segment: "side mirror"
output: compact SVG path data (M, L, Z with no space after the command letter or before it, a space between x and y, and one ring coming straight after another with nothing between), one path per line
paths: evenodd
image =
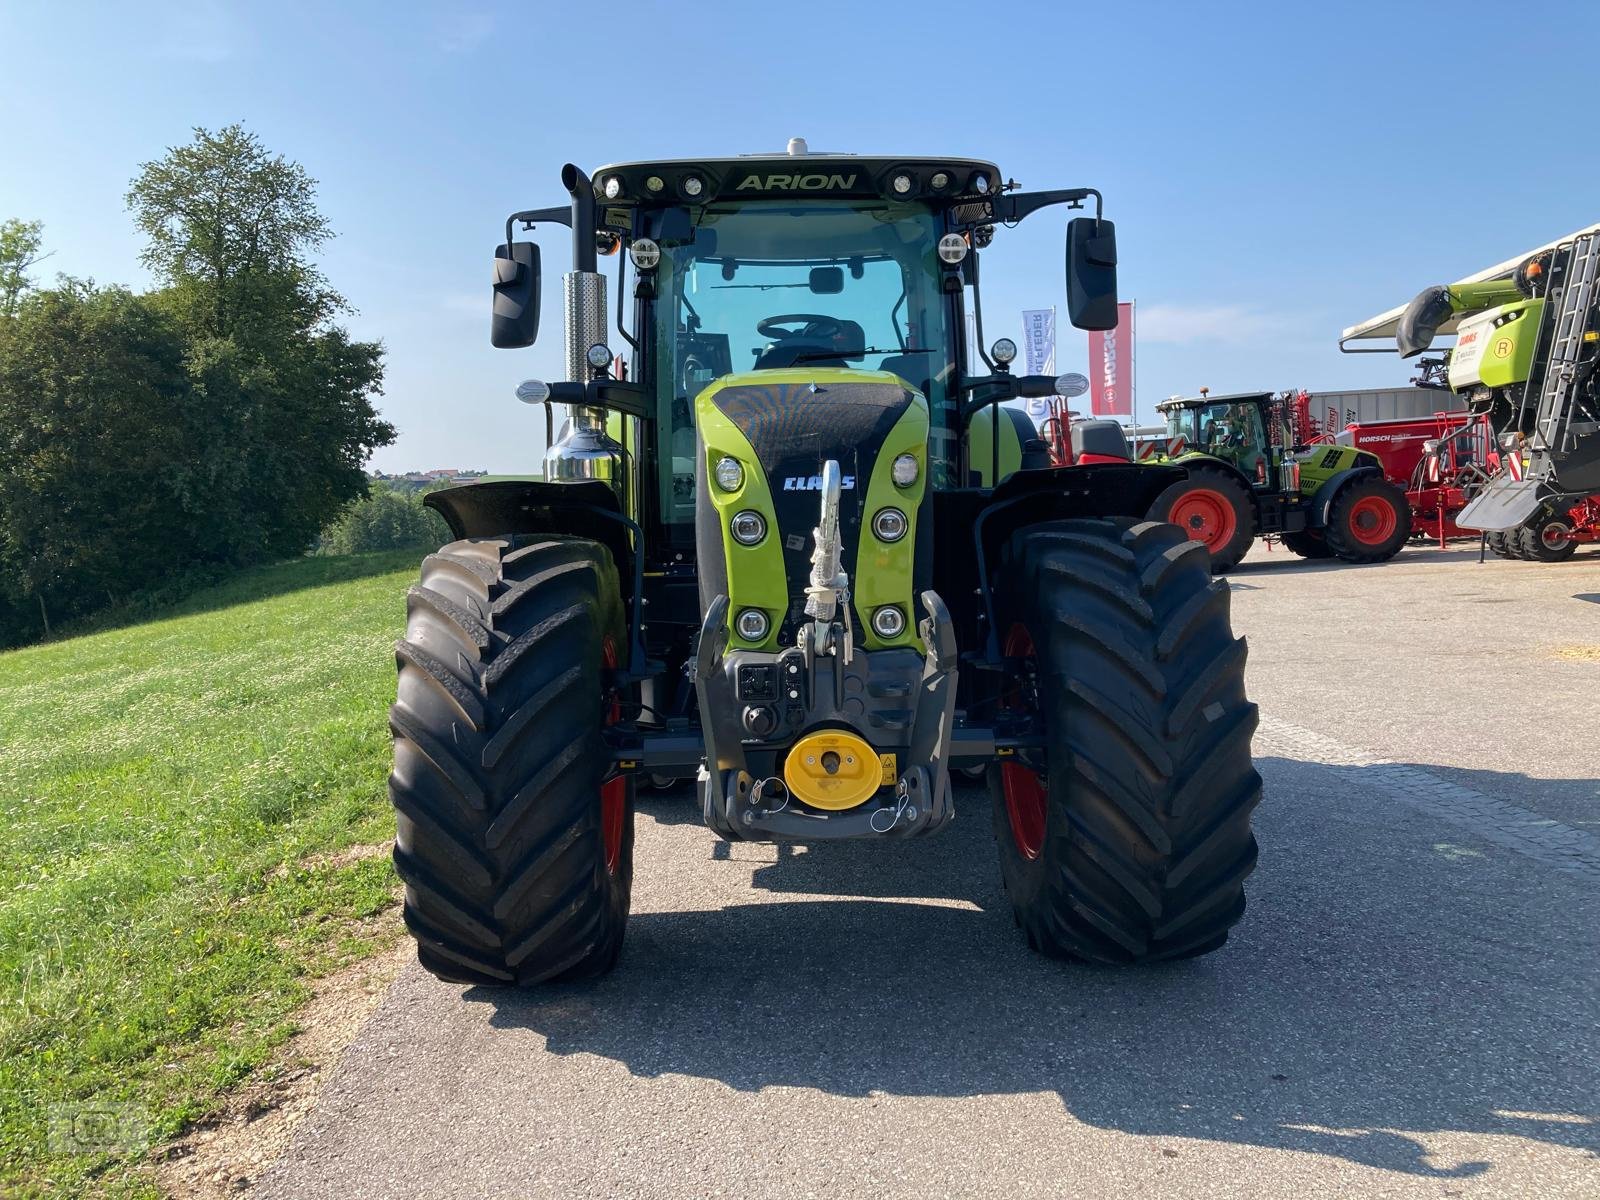
M520 348L532 345L536 339L539 321L541 276L539 247L533 242L513 242L496 248L494 264L491 344L498 348Z
M1079 329L1106 331L1117 327L1117 259L1114 224L1106 220L1081 216L1070 221L1067 228L1066 262L1068 311L1070 323Z
M1437 328L1454 314L1448 287L1436 286L1424 290L1409 303L1399 319L1396 332L1397 349L1402 358L1409 358L1421 353L1430 347L1437 333Z

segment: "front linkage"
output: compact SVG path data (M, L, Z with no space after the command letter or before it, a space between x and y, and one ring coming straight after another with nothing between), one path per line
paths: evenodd
M795 645L778 653L728 649L728 596L714 597L701 628L693 670L705 745L704 815L708 825L724 837L811 839L923 834L939 830L952 818L949 761L957 682L956 638L949 612L933 590L921 593L923 655L908 649L859 650L850 623L849 579L840 566L839 502L842 472L836 460L824 464L805 623Z

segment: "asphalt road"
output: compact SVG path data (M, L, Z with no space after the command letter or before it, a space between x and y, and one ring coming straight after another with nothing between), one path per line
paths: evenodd
M1025 950L1000 893L985 794L967 788L956 825L936 839L889 848L845 843L798 850L720 844L699 825L687 795L644 797L639 818L634 912L622 965L606 980L523 994L442 985L408 968L350 1047L292 1146L258 1188L268 1197L984 1195L1027 1196L1589 1196L1600 1194L1600 770L1592 707L1600 682L1600 553L1552 568L1415 552L1379 569L1321 569L1258 550L1235 578L1235 624L1252 638L1251 687L1265 718L1256 747L1267 790L1256 821L1262 852L1247 915L1224 950L1201 961L1123 972L1054 963Z

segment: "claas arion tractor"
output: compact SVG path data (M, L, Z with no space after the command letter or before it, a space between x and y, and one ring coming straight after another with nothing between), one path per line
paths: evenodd
M1165 453L1154 462L1184 466L1186 475L1163 488L1146 515L1176 524L1209 548L1214 571L1228 571L1244 557L1258 534L1279 537L1292 552L1307 558L1337 558L1357 564L1390 560L1405 544L1411 532L1411 515L1404 489L1386 478L1381 460L1370 452L1335 443L1304 445L1290 409L1292 394L1257 393L1211 396L1205 389L1197 398L1173 398L1156 406L1168 425Z
M1095 330L1115 323L1116 237L1093 188L1018 192L989 161L809 154L797 139L787 154L563 169L569 204L514 213L494 257L493 345L532 345L539 329L541 250L519 228L570 227L574 268L563 277L565 381L525 381L517 394L545 411L551 436L543 482L488 482L430 494L456 539L424 560L399 647L392 788L405 916L424 966L445 980L524 986L607 971L622 948L633 870L635 781L696 777L703 821L724 840L893 842L937 833L956 816L952 772L986 774L1005 888L1028 942L1047 954L1110 963L1179 958L1216 949L1243 911L1260 783L1249 750L1257 713L1244 691L1245 643L1231 632L1227 586L1211 579L1206 548L1144 514L1184 471L1119 463L1058 467L1003 402L1059 392L1055 379L1012 374L1013 345L982 348L979 261L995 232L1056 204L1086 210L1066 224L1066 281L1071 322ZM971 310L980 334L974 349L962 337ZM599 259L613 260L615 309Z

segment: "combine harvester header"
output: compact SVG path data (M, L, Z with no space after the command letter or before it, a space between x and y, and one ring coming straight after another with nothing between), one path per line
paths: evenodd
M1578 543L1600 540L1600 394L1595 385L1600 359L1600 225L1592 225L1450 284L1426 288L1407 303L1344 330L1339 343L1346 352L1381 352L1392 347L1369 344L1390 339L1403 358L1423 354L1439 334L1455 333L1455 346L1436 359L1421 358L1424 379L1442 379L1492 426L1498 453L1475 454L1471 448L1478 435L1469 429L1432 443L1435 453L1468 454L1470 470L1491 472L1482 482L1463 476L1465 504L1453 520L1463 529L1483 532L1490 547L1503 555L1551 560L1569 556Z

